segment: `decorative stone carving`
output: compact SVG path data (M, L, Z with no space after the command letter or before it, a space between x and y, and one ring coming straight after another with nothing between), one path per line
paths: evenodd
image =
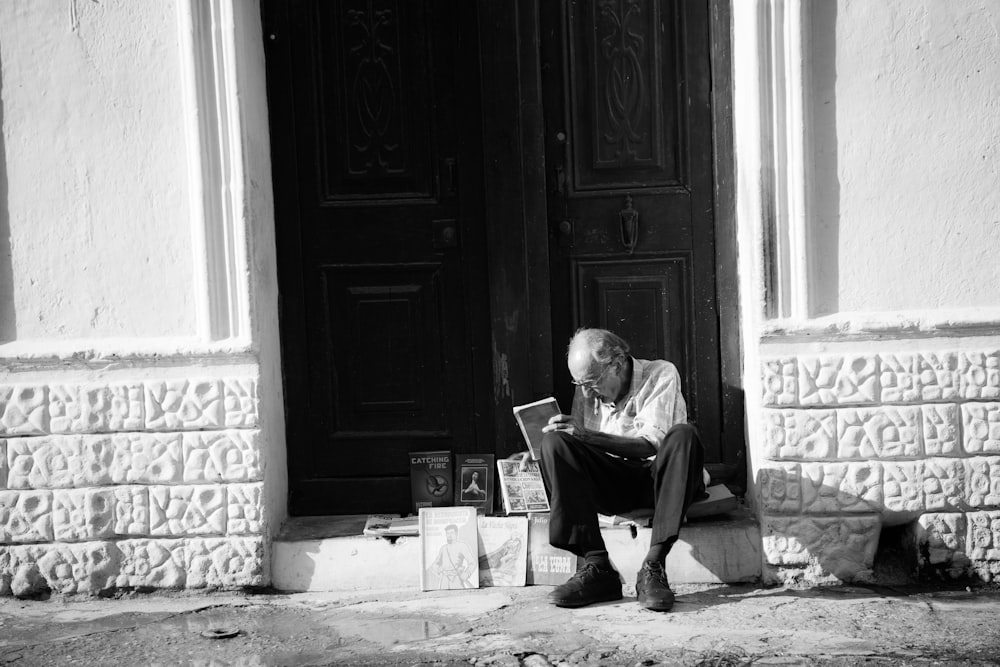
M920 394L915 367L914 354L884 354L880 356L880 369L881 401L886 403L899 402L914 402L919 400Z
M214 429L222 427L224 422L224 407L220 381L213 379L202 379L198 380L169 380L149 382L145 383L145 411L146 429L151 430L189 430Z
M922 567L931 566L944 569L952 576L959 576L963 574L969 562L966 552L966 522L965 515L960 513L928 513L920 516L918 520L918 528L917 543Z
M959 412L957 404L929 404L921 406L924 452L929 456L940 456L961 455L961 450L959 443L958 429L959 421Z
M7 462L7 444L6 440L0 440L0 490L7 488L8 471Z
M965 504L966 472L964 462L960 459L936 458L930 458L923 461L923 483L924 507L928 510L958 510L963 508Z
M182 434L170 434L131 433L114 436L114 455L109 471L112 481L117 484L143 483L148 484L170 484L182 481Z
M113 587L121 567L122 555L116 543L99 541L74 544L60 544L46 545L42 554L38 559L38 569L50 588L55 592L64 594L85 593L95 593Z
M188 573L186 584L190 588L211 587L259 586L265 584L264 538L231 537L215 539L193 539L185 540L189 557L187 564Z
M886 402L902 402L946 400L953 400L959 396L960 376L958 355L953 352L919 352L915 353L885 354L881 355L881 401Z
M881 511L883 504L883 495L880 462L852 462L843 463L802 464L802 513L853 512L864 512Z
M257 382L255 378L229 378L222 381L223 398L225 415L224 420L224 426L231 428L252 428L257 426L258 414Z
M922 511L924 507L924 466L922 461L909 461L905 462L882 462L884 505L886 510L890 512L907 513L916 513Z
M780 566L818 566L820 575L830 575L846 581L862 581L870 579L881 525L880 519L874 516L834 517L789 517L764 515L762 523L763 548L768 563Z
M962 405L962 414L965 451L971 454L987 452L1000 452L1000 403L967 403Z
M263 484L259 483L251 484L232 484L227 486L228 501L227 522L228 534L261 534L264 530Z
M0 495L0 543L44 542L53 540L52 510L52 497L50 491L2 491Z
M917 457L923 453L920 440L921 430L921 414L918 406L882 406L875 408L846 408L838 411L838 456L842 459L859 459L906 457Z
M797 367L795 358L776 358L762 361L763 397L763 405L768 406L781 406L794 405L798 398Z
M0 435L32 435L43 434L48 431L47 406L47 391L45 386L23 385L1 385L0 390Z
M186 548L184 540L163 540L137 539L135 540L123 540L117 543L122 555L121 567L116 577L116 586L123 587L181 588L185 586L187 569L186 562Z
M78 473L83 466L81 437L71 437L51 436L40 438L17 438L8 441L8 459L10 467L7 487L15 489L69 488L74 487Z
M1000 511L990 511L986 512L972 512L967 515L969 555L973 563L973 568L985 581L990 581L1000 573Z
M143 429L143 391L140 382L131 383L72 385L56 385L49 388L49 402L50 428L53 433L92 433Z
M113 489L115 502L114 519L114 534L125 536L141 536L148 535L150 531L149 500L147 487L141 486L122 486Z
M959 363L961 395L967 399L1000 399L1000 351L992 351L988 352L966 352L961 354Z
M184 468L183 477L185 482L222 481L247 482L262 479L258 431L249 431L227 430L228 431L185 433L183 441L184 445Z
M967 503L971 508L1000 506L1000 457L976 457L966 460L967 479L966 483L967 495Z
M57 541L69 542L91 540L110 537L114 534L115 500L113 491L110 487L101 489L80 489L58 490L53 493L53 518L54 536Z
M828 459L834 457L836 437L836 416L834 410L764 410L765 436L765 455L771 459Z
M777 513L798 513L801 508L801 476L799 464L770 465L759 470L757 476L762 505L765 511L769 511Z
M150 501L150 534L157 536L175 536L225 534L227 514L225 487L216 485L198 485L194 486L151 487L149 491Z
M835 356L809 357L799 357L798 381L799 393L799 404L804 405L839 405L861 403L873 403L878 401L878 358L873 355L837 355Z

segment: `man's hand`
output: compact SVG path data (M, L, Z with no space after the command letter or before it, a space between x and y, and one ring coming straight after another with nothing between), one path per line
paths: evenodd
M547 424L542 430L543 433L558 431L565 432L571 435L581 435L584 429L572 415L560 414L552 416Z

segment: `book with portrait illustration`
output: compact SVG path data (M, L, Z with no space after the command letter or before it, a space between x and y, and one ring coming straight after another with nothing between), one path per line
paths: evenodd
M534 402L513 407L513 413L529 451L533 459L538 459L543 435L542 428L547 425L550 418L561 413L555 397L548 397Z
M528 521L526 516L508 516L504 517L478 516L478 538L479 582L481 587L492 586L524 586L526 582L527 563Z
M439 451L409 452L410 466L411 496L414 513L423 507L449 506L453 504L454 495L453 490L452 455L450 451L443 450Z
M529 512L547 512L550 508L538 461L528 460L523 470L521 468L521 459L502 459L497 461L498 475L505 514L525 514Z
M433 590L479 588L478 530L476 507L424 507L419 510L420 576L420 586L423 591Z
M455 505L470 506L477 507L483 514L489 514L493 512L494 502L494 462L495 458L493 454L475 454L457 453L455 457Z

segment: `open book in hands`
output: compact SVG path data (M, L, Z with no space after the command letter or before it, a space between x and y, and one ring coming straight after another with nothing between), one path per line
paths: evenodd
M561 414L557 401L554 397L548 397L534 402L514 407L513 412L533 460L538 460L543 435L542 430L553 416Z

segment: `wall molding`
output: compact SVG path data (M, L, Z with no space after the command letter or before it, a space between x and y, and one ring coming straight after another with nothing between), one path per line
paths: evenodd
M232 0L181 0L178 4L178 35L180 45L184 119L187 147L192 233L196 279L196 304L199 337L206 342L248 338L250 330L249 279L245 200L245 168L237 83L234 22Z

